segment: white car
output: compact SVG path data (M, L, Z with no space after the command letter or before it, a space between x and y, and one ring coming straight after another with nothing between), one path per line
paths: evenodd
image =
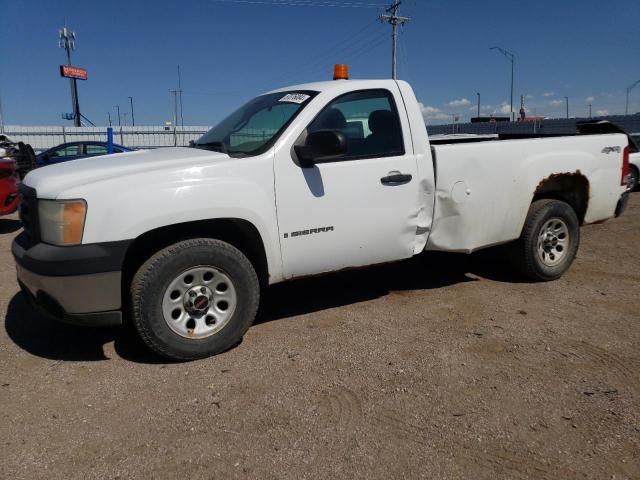
M620 214L626 205L627 136L616 134L514 140L454 138L431 144L419 104L408 82L389 80L338 80L286 87L256 97L201 137L191 148L178 147L119 154L105 162L100 156L45 167L31 172L23 183L21 215L25 230L12 244L20 286L37 307L59 319L91 325L120 324L126 311L144 342L158 354L177 359L192 359L222 352L237 343L253 322L264 286L305 276L405 259L429 250L469 252L509 242L518 269L531 280L547 281L559 278L573 262L580 242L580 225L603 221ZM367 118L366 130L360 119Z

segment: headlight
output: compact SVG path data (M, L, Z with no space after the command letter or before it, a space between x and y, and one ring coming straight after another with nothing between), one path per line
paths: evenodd
M41 239L46 243L57 245L76 245L81 244L87 207L85 200L39 200L38 205L40 232Z

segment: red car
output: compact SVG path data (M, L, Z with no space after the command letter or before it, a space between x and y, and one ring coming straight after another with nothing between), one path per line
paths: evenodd
M0 159L0 216L11 214L17 210L19 201L18 189L20 181L15 160L11 159Z

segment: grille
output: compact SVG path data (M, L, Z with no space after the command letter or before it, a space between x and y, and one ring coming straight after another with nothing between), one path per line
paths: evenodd
M21 222L22 222L24 231L31 241L32 240L36 244L39 240L39 227L37 203L37 195L36 190L23 184L19 187L21 198L19 206L19 213Z

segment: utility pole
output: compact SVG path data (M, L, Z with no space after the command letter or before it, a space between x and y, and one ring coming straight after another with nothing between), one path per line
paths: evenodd
M398 16L401 0L393 0L393 4L386 9L387 14L380 17L381 20L387 22L392 25L392 79L397 79L397 25L403 25L410 20L410 17Z
M589 118L592 118L592 105L591 103L588 105L589 109Z
M118 121L118 126L121 126L121 120L120 109L119 105L116 105L115 108L117 109Z
M181 86L181 78L180 65L177 66L178 82L179 107L180 121L181 126L184 126L183 115L182 91Z
M490 50L497 50L505 56L511 63L511 81L510 104L511 120L514 121L513 99L514 85L514 71L515 55L512 53L500 47L495 46L490 48Z
M628 115L629 99L630 92L638 85L640 84L640 80L639 80L630 85L626 90L626 98L625 115Z
M110 127L112 126L112 122L110 112L106 112L108 113L108 122Z
M566 118L569 119L569 100L568 96L565 96L566 110Z
M480 112L481 108L480 109L481 101L481 95L478 91L477 93L477 115L478 119L480 116Z
M131 116L132 120L132 126L135 126L134 111L133 104L133 100L132 96L127 97L130 99Z
M71 51L75 49L75 32L68 29L65 21L65 26L59 32L59 48L66 50L67 58L67 65L71 66ZM71 77L70 81L73 113L74 119L74 126L78 127L81 126L81 118L77 88L77 80Z

